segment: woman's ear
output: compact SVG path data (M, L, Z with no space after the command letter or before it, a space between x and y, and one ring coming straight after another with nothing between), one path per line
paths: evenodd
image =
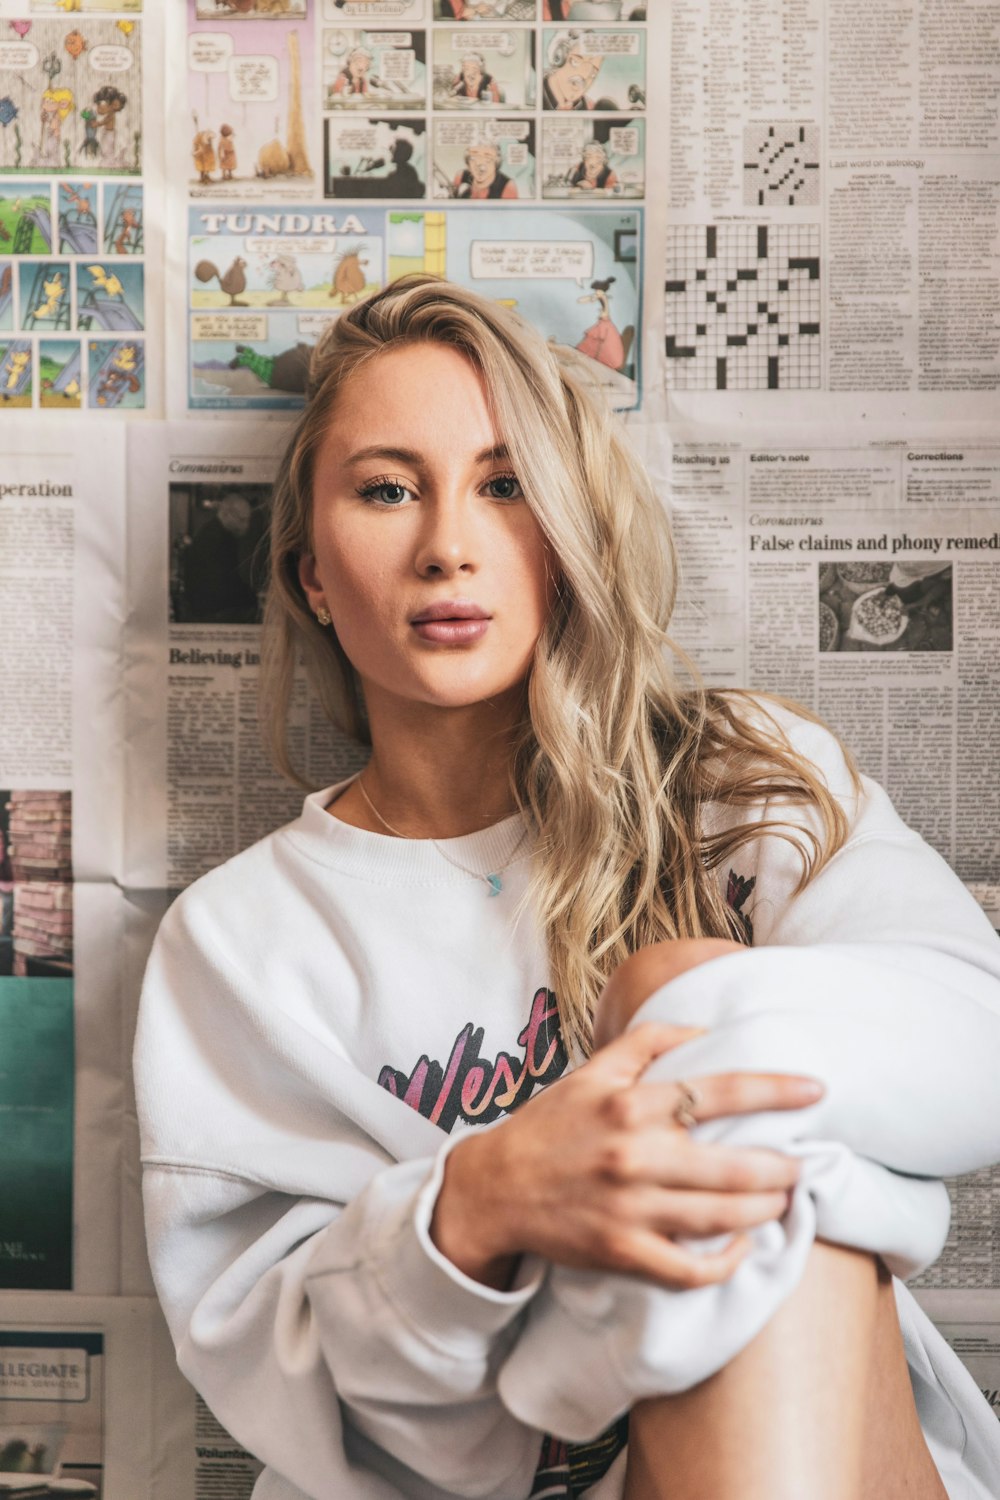
M299 558L297 568L299 581L304 592L309 606L314 613L326 604L324 592L317 573L315 556L310 553L303 553Z

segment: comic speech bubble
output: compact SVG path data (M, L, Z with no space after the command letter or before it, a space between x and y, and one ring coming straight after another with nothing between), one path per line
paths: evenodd
M133 53L126 47L107 44L94 47L86 53L91 68L94 72L107 73L115 73L127 71L133 64Z
M319 338L322 334L337 317L336 313L330 314L322 312L307 312L298 314L296 320L296 326L298 334L306 338Z
M544 149L546 158L554 162L574 162L580 159L585 140L589 139L586 126L581 127L573 123L546 122Z
M389 32L365 33L369 42L376 40L380 46L395 48L410 48L412 44L412 32Z
M37 65L39 58L38 50L32 43L23 41L2 41L0 45L0 69L7 70L25 71Z
M640 45L638 32L609 32L589 33L577 45L578 49L588 55L638 55Z
M275 102L278 96L278 63L276 57L264 55L248 55L232 59L229 64L229 88L231 100L238 101Z
M470 254L470 271L474 279L498 278L511 279L571 279L579 282L593 276L594 247L591 241L494 241L480 240L472 242Z
M324 33L326 51L333 56L339 58L343 56L348 49L350 42L349 36L344 31L331 31Z
M610 150L614 153L621 156L634 156L639 154L639 131L634 127L617 127L611 129L609 139Z
M240 342L267 340L267 316L263 314L227 312L220 311L215 313L193 315L191 322L191 336L193 341L215 341L232 340Z
M530 127L528 121L499 120L490 118L482 121L483 132L486 140L503 141L508 140L515 141L528 139Z
M458 120L436 121L437 143L442 147L455 146L461 148L467 148L480 138L479 126L480 122L462 119Z
M335 136L331 135L331 144L338 152L362 152L367 153L377 149L378 132L376 125L365 125L357 124L338 130Z
M226 33L202 33L188 35L188 60L191 70L209 72L224 71L233 52L233 37Z
M245 241L246 253L270 259L282 255L322 255L335 253L337 243L333 238L321 237L306 238L260 237L248 237Z
M380 68L383 78L388 81L401 82L411 82L414 76L415 53L411 50L397 49L392 49L384 52L380 59Z
M481 54L490 51L495 51L506 57L512 56L515 49L515 41L512 33L505 31L482 32L478 31L473 34L465 33L452 33L452 51L459 53L477 52Z
M522 143L512 143L506 148L505 155L506 165L512 168L524 166L528 160L528 153L527 146Z

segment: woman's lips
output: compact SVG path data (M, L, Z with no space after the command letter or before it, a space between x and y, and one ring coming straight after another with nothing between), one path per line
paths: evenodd
M422 639L445 644L466 644L474 642L484 636L490 624L489 618L484 617L464 618L456 617L431 620L417 620L412 622L413 628Z
M464 644L476 641L485 634L490 622L490 615L473 601L459 599L452 601L437 601L420 612L410 623L422 639L447 644Z

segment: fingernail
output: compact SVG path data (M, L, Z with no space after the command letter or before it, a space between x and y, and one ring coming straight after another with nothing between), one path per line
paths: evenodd
M803 1095L809 1098L818 1099L825 1094L825 1086L816 1080L802 1080L800 1086L800 1090Z

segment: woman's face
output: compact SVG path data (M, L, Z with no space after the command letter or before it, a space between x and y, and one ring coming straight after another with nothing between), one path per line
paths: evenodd
M325 604L342 648L361 678L370 717L390 702L456 708L484 702L521 688L555 595L554 568L538 521L527 505L489 411L481 378L465 355L440 343L420 343L377 355L352 375L338 394L313 470L313 552L300 559L299 576L313 611Z

